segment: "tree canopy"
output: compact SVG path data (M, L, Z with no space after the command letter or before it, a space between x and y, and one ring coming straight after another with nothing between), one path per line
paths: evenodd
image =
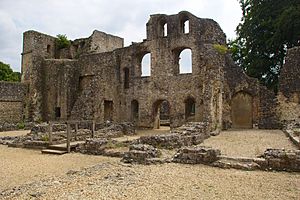
M239 0L243 13L241 21L236 30L237 32L237 38L234 40L229 42L229 47L231 50L233 58L237 64L243 68L246 73L250 76L258 78L262 83L276 91L278 83L278 77L280 69L284 62L284 58L286 54L286 49L299 45L300 39L300 0Z
M8 81L19 82L21 77L20 73L18 72L13 72L13 70L9 67L11 66L0 61L0 81Z

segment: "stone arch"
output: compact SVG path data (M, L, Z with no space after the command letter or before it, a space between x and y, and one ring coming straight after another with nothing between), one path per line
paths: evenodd
M166 37L168 34L168 29L167 31L168 27L167 29L168 25L167 22L165 18L163 18L159 21L158 30L158 36L161 37Z
M190 32L190 20L188 16L184 14L180 16L180 33L187 34Z
M192 59L192 52L191 48L187 47L180 47L173 50L174 62L176 68L175 70L175 74L187 74L192 73L193 69L192 64L193 66Z
M153 104L153 128L155 129L159 129L161 125L169 125L170 123L170 105L169 101L164 99L159 99L161 100L156 100Z
M253 126L253 96L247 92L243 91L238 91L240 92L235 93L232 98L231 101L231 113L232 127L235 128L252 128Z

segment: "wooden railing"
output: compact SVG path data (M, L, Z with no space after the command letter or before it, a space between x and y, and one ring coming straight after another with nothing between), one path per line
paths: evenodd
M66 132L67 134L67 149L68 153L71 151L71 147L70 142L71 144L72 130L71 125L75 125L75 129L74 134L75 140L77 140L77 135L79 128L78 128L79 126L78 125L82 123L86 123L90 124L91 135L92 139L95 135L95 120L83 120L79 121L73 120L69 120L65 122L58 122L50 121L49 124L49 130L48 134L49 140L49 145L52 145L53 143L52 132L53 134L53 125L58 124L66 124L67 126Z

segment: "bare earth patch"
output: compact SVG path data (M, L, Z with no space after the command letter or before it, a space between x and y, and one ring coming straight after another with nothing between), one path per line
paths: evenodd
M220 149L222 154L229 156L240 157L255 157L260 155L268 148L276 148L283 149L281 148L290 149L297 149L281 130L262 130L252 129L250 130L236 130L222 131L219 136L211 137L204 141L202 145Z
M0 137L5 136L18 136L25 135L31 131L29 130L17 130L15 131L10 131L0 132Z

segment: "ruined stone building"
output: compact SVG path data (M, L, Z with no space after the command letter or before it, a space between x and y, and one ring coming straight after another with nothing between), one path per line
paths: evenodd
M177 127L188 121L204 121L209 123L211 129L242 128L251 128L255 126L262 128L277 128L282 120L278 107L278 101L272 92L261 86L257 80L244 74L241 69L234 64L229 54L222 51L218 48L226 46L226 37L219 25L211 19L201 19L186 11L173 15L156 14L151 16L146 25L147 37L143 42L124 47L122 38L98 31L94 31L90 37L72 41L69 47L61 49L57 48L57 38L34 31L24 32L22 60L22 83L19 87L27 87L22 103L19 107L22 111L18 118L33 121L66 120L73 119L91 119L101 122L108 120L117 122L126 121L133 121L137 126L153 128L159 127L160 118L170 120L170 127ZM299 66L298 75L282 82L280 88L288 93L289 99L297 99L299 109ZM180 58L183 51L190 52L191 65L188 73L182 70ZM144 74L142 62L146 57L150 58L150 67L148 74ZM290 73L289 69L285 69L282 73ZM299 49L294 57L299 57ZM292 95L291 91L296 91L297 95Z

